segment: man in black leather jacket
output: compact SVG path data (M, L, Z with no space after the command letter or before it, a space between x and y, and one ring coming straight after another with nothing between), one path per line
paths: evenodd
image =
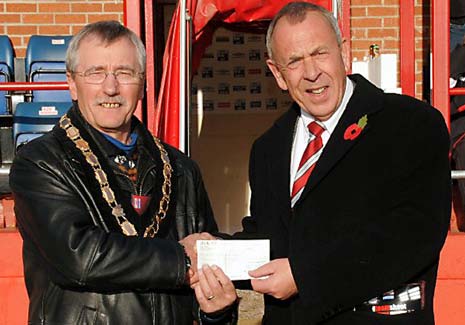
M89 24L73 38L67 53L67 74L73 105L51 132L27 144L18 151L10 175L10 183L15 201L15 212L24 242L23 254L26 285L30 300L28 324L174 324L191 324L198 319L202 324L235 322L235 313L232 307L237 298L233 285L218 268L204 270L212 289L202 287L197 296L198 304L189 285L189 279L195 274L187 254L194 256L192 247L196 239L209 237L205 232L216 232L217 228L197 165L183 154L154 137L133 115L138 101L143 96L145 69L145 50L139 38L116 21Z

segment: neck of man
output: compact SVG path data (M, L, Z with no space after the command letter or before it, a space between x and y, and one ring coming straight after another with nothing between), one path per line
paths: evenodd
M130 136L131 134L129 129L126 131L106 130L101 130L99 131L117 140L122 143L127 145L131 142L131 138Z

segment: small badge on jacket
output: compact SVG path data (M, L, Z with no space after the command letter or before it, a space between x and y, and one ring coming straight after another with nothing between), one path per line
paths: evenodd
M133 207L137 212L139 215L140 216L144 213L149 205L151 198L151 196L138 195L134 195L134 193L131 197L131 203Z

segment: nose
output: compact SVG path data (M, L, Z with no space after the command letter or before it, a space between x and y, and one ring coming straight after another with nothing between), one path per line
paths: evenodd
M108 95L114 95L118 93L119 91L119 83L116 77L113 73L108 73L102 85L104 93Z
M316 81L321 73L321 71L319 67L317 62L310 56L306 57L303 61L303 68L304 78L305 78L311 81Z

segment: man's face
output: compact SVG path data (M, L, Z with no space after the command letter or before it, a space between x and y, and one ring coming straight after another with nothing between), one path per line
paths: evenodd
M80 111L88 123L98 130L111 136L125 143L130 132L131 118L136 108L137 103L143 96L143 78L139 78L135 83L123 84L118 81L114 75L110 73L101 84L93 84L88 82L82 74L74 73L68 73L67 78L72 99L78 100ZM98 71L114 72L121 71L129 71L140 72L141 68L138 62L136 49L132 42L126 38L121 38L109 44L104 43L96 37L90 36L81 41L78 51L76 72L80 73Z
M346 74L348 70L348 49L346 44L338 45L336 36L330 24L319 12L308 12L304 21L293 25L289 23L287 17L281 18L276 25L272 40L273 58L266 61L281 89L288 90L291 96L300 106L304 110L316 118L323 121L328 119L335 111L342 100L345 91L346 79Z

